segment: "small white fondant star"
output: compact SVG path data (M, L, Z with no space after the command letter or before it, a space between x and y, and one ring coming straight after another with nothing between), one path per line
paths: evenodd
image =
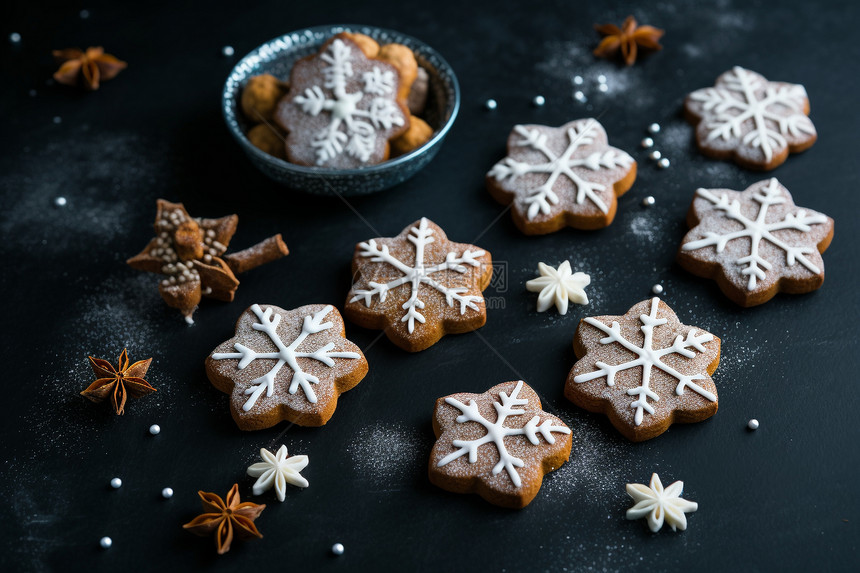
M566 260L556 269L542 263L538 263L539 277L528 281L525 286L529 292L539 292L537 307L538 312L544 312L554 303L559 313L565 315L568 309L568 301L583 305L589 303L584 288L590 284L590 276L582 272L572 273L570 263Z
M647 522L651 532L657 532L662 526L664 522L670 526L673 531L686 529L687 525L686 513L696 512L698 503L682 499L683 481L676 481L664 489L658 475L653 473L650 483L650 487L640 484L626 484L626 490L629 496L636 502L634 506L627 510L626 515L627 519L634 520L647 516Z
M259 495L274 486L279 501L283 502L285 498L286 483L304 488L309 486L309 482L298 473L308 465L308 456L300 455L288 457L287 448L282 445L275 455L264 447L259 451L263 462L253 464L247 470L247 475L258 478L253 487L253 495Z

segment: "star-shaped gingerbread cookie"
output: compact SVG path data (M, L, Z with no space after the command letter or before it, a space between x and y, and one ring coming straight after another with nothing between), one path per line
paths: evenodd
M545 474L558 468L569 459L572 442L571 431L560 419L543 411L538 395L524 381L513 381L497 385L482 394L458 393L437 400L433 420L433 427L437 440L431 452L428 469L430 481L439 487L457 493L476 493L491 503L505 507L522 508L529 504L538 493Z
M425 217L403 229L398 237L373 239L357 244L352 265L354 282L347 298L345 313L350 320L366 328L384 330L389 339L403 349L414 352L426 349L446 334L467 332L483 326L486 321L486 307L481 293L489 284L492 274L491 254L473 245L450 242L444 231Z
M631 156L619 149L609 146L606 131L596 119L580 119L556 128L539 125L516 125L507 140L508 156L494 166L486 176L487 189L496 200L505 205L512 204L513 221L524 234L547 234L568 226L580 229L596 229L608 226L614 219L617 207L617 198L630 189L636 177L636 163Z
M643 441L660 435L673 423L698 422L711 416L718 410L717 391L711 376L719 364L721 340L715 336L700 329L682 324L672 309L656 297L636 304L622 316L602 316L585 318L580 323L574 339L574 349L578 359L567 379L564 392L566 397L577 405L592 412L605 413L616 428L631 441Z
M303 426L322 426L330 419L335 410L339 395L357 385L368 372L368 364L360 349L345 337L344 323L336 308L330 305L309 305L288 311L275 306L254 304L241 315L236 326L235 336L221 344L205 360L207 375L216 388L231 395L230 405L233 418L242 431L268 428L284 420Z
M737 304L747 307L764 303L781 291L789 293L805 293L819 288L824 280L824 267L821 255L828 247L834 234L834 221L826 215L796 206L789 191L775 179L754 183L743 192L725 189L698 189L687 216L688 224L691 228L682 241L677 257L679 264L694 274L716 280L722 291Z

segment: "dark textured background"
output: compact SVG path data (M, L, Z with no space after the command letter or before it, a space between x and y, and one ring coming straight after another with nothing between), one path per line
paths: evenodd
M210 2L193 7L155 1L137 8L110 2L55 8L40 2L15 2L1 17L0 161L3 328L3 458L0 565L4 570L175 569L299 568L620 570L624 569L847 570L856 565L858 537L857 314L858 160L856 3L756 2L736 0L708 4L661 2L634 9L631 3L424 2L417 7L390 2L338 3ZM257 174L230 138L219 115L219 88L237 57L269 38L297 28L336 21L375 24L412 34L437 48L457 70L463 90L462 112L437 159L415 179L386 193L349 201L312 199L286 191ZM424 353L409 355L373 333L348 324L347 335L366 350L371 374L343 398L331 422L323 428L278 427L248 435L236 430L225 397L206 381L202 359L231 332L239 312L256 301L291 308L316 301L344 305L353 245L377 234L392 235L422 215L439 223L453 239L478 244L507 266L507 285L486 291L497 307L479 332L446 338ZM711 282L689 276L672 261L696 186L743 188L764 176L699 156L678 113L683 97L736 64L807 87L820 141L773 172L793 193L797 203L834 216L837 235L824 258L828 277L821 291L803 296L781 296L753 310L733 306ZM621 314L659 283L682 321L708 329L723 339L723 361L716 375L721 411L711 419L636 445L624 441L603 417L580 411L562 398L563 381L575 358L570 344L578 320L589 314ZM523 511L497 509L475 496L451 495L428 484L425 467L432 441L430 418L435 398L457 391L477 391L522 376L575 431L571 461L546 479L540 495ZM484 172L503 155L505 138L514 122L560 123L599 114L613 144L634 154L641 172L607 230L524 237L483 189ZM204 302L191 329L157 297L157 278L133 271L122 262L147 244L157 197L182 201L194 216L241 215L235 249L282 231L291 256L245 275L234 304ZM291 489L282 505L269 492L257 500L269 505L257 522L264 536L217 557L210 540L195 538L179 528L200 511L197 489L224 494L235 481L247 495L253 480L243 475L260 448L280 445L310 457L308 490ZM155 356L149 379L159 393L130 404L121 418L77 395L91 380L86 355L114 358L127 345L133 359ZM700 503L685 533L650 533L643 522L626 522L625 482L646 482L654 470L667 482L685 480L685 497ZM665 50L627 70L592 58L593 22L620 22L631 10L644 22L666 28ZM94 94L45 84L53 70L50 49L101 44L131 66ZM567 316L535 312L535 296L523 289L538 263L566 260L592 275L588 307L573 307ZM673 165L659 171L637 145L653 120L665 128L656 141ZM586 78L587 106L572 101L571 75ZM597 74L607 75L610 93L596 92ZM481 109L488 96L500 102L493 114ZM343 542L346 555L333 558L328 548ZM548 100L543 109L529 106L538 92ZM651 193L657 206L644 210L639 201ZM115 542L107 552L97 546L103 534ZM24 36L18 47L6 41L13 30ZM757 433L745 430L752 416L762 423ZM107 486L114 475L125 481L117 492ZM159 498L164 486L175 488L173 500ZM236 57L221 57L223 45L235 46ZM159 437L146 433L152 422L162 425ZM64 209L53 206L57 195L69 199Z

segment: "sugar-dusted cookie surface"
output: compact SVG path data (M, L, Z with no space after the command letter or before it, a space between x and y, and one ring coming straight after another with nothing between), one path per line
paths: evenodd
M811 107L803 85L769 81L760 74L736 66L717 78L714 87L700 89L689 94L685 102L685 115L690 122L696 125L696 139L698 147L703 154L720 159L734 159L738 164L751 169L770 170L783 163L790 153L798 153L812 146L818 137L815 128L808 116Z
M691 228L682 241L677 257L679 264L694 274L715 280L725 295L741 306L749 307L767 302L780 291L790 293L805 293L819 288L824 282L824 265L821 255L829 245L834 235L834 220L823 214L795 206L791 194L775 177L755 183L742 192L726 189L698 189L687 216L688 224Z
M516 125L510 135L507 143L508 155L491 169L486 176L486 186L492 196L503 205L513 204L511 209L514 222L524 234L547 234L568 226L580 229L596 229L608 226L614 219L617 207L617 198L630 189L636 177L636 163L629 154L608 145L607 133L596 119L579 119L556 128L539 125Z
M719 363L721 342L719 338L698 328L682 324L672 309L657 298L637 303L622 316L601 316L584 318L580 323L574 339L574 350L579 359L570 372L565 385L564 395L575 404L587 410L606 414L614 426L631 441L643 441L660 435L673 423L698 422L712 416L718 409L717 390L711 377Z
M449 241L444 231L425 217L406 227L397 237L372 239L358 244L353 257L353 285L347 297L344 313L352 321L366 328L384 330L389 339L403 349L414 352L426 349L446 334L473 331L486 323L486 308L482 292L489 284L492 274L492 261L490 253L473 245Z
M275 113L275 120L287 131L286 152L289 162L304 165L345 169L363 167L379 163L390 157L389 141L404 133L409 128L409 113L404 102L398 96L401 80L398 70L390 64L375 58L369 58L356 43L344 34L338 34L325 43L319 53L299 60L290 73L290 93L281 100Z
M254 304L238 318L234 336L217 347L206 360L206 372L213 385L220 390L231 395L230 404L233 417L242 431L268 428L284 420L304 426L322 426L330 419L335 410L339 395L357 385L368 372L368 364L360 349L344 337L344 323L336 308L330 305L309 305L288 311L275 306Z
M505 507L522 508L529 504L538 493L545 474L558 468L569 459L572 442L571 431L560 419L543 411L538 395L524 381L513 381L497 385L482 394L458 393L437 400L433 420L433 427L437 440L431 452L428 469L430 481L439 487L457 493L476 493L491 503Z

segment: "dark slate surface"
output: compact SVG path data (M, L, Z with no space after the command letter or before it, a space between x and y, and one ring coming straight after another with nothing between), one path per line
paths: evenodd
M634 3L567 3L426 2L416 7L394 3L211 3L193 8L158 1L133 9L115 2L56 8L45 3L17 2L2 17L0 163L4 386L2 516L3 570L178 569L207 568L531 570L847 570L856 565L858 531L857 328L857 91L855 23L860 13L855 3L661 2L634 10L641 21L666 28L665 49L628 70L591 58L594 22L621 21ZM461 115L437 159L411 182L376 196L346 201L313 199L278 188L255 171L227 134L219 114L219 88L236 58L260 43L289 30L336 21L378 24L419 37L441 51L458 72L464 94ZM255 301L291 308L316 301L344 305L353 244L373 236L394 234L422 215L440 223L453 239L478 244L507 266L507 281L486 291L493 305L487 325L476 333L449 337L423 353L410 356L372 332L348 325L347 335L365 349L372 370L359 387L344 396L331 423L317 430L281 426L249 435L236 430L225 397L207 383L202 359L230 334L237 315ZM744 311L725 299L713 283L687 275L672 260L696 186L743 188L764 176L701 157L678 113L684 96L735 64L808 87L820 141L773 172L799 203L836 218L836 238L824 258L828 277L822 290L806 296L780 296L764 306ZM571 343L576 323L587 314L621 314L659 282L682 321L708 329L723 339L723 361L716 375L721 411L706 423L676 428L647 443L629 444L600 416L580 411L562 398L563 381L574 360ZM458 391L478 391L521 376L575 431L571 462L547 478L539 497L523 512L497 509L477 498L438 491L426 479L434 399ZM599 116L614 143L640 160L640 175L610 228L596 232L565 231L542 237L524 237L483 188L484 172L503 155L505 138L514 122L560 123L587 115ZM240 214L237 249L282 231L292 255L246 275L233 304L204 303L191 329L157 297L156 280L123 265L148 241L156 197L183 201L195 215ZM211 541L188 536L179 526L199 513L198 489L224 494L235 481L247 495L253 480L243 475L260 448L281 445L310 457L308 490L292 489L283 505L266 493L260 541L237 543L227 556L215 556ZM160 392L130 405L121 419L77 395L91 380L85 356L115 357L127 345L133 358L155 357L149 378ZM684 479L686 497L701 504L686 533L650 533L643 522L626 522L625 482L646 482L655 470L668 482ZM44 83L53 70L49 49L98 44L131 63L129 69L91 95ZM565 260L592 275L591 303L564 316L535 313L535 296L523 290L538 262ZM664 126L656 141L673 165L659 171L637 145L653 120ZM584 76L588 105L573 102L570 77ZM597 93L596 76L605 73L611 92ZM492 114L481 108L489 96L500 104ZM529 105L536 93L547 97L543 109ZM346 554L334 558L328 548L343 542ZM652 210L639 205L649 193L658 199ZM107 552L97 546L103 534L115 542ZM762 423L757 433L745 430L752 416ZM159 498L165 485L177 492L171 501ZM221 47L234 45L237 57L221 57ZM17 47L6 40L13 30L24 37ZM107 484L116 475L125 481L117 492ZM163 428L156 438L146 432L152 422Z

